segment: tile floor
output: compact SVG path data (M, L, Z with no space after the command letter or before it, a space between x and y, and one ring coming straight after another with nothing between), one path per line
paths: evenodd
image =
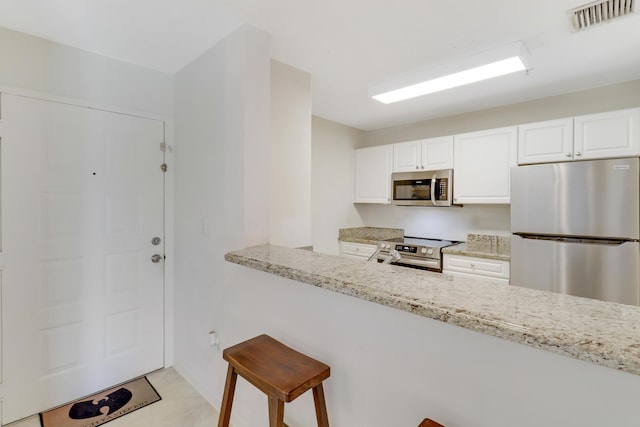
M217 411L174 370L169 368L148 375L149 380L160 394L162 400L105 424L105 427L209 427L217 425L218 417ZM4 427L40 427L38 415L9 424Z

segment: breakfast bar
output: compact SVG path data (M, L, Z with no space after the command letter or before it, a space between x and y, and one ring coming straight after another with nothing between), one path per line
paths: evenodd
M225 253L228 284L224 302L226 331L221 340L233 343L264 333L330 366L332 374L324 387L332 425L381 427L396 426L416 426L427 417L449 427L536 427L542 425L563 425L632 427L637 425L637 397L640 393L640 308L540 291L475 279L272 245L262 245ZM312 400L288 407L288 425L314 425ZM261 399L241 391L239 407L264 408Z
M225 259L231 262L325 289L501 338L634 374L640 375L640 308L636 307L487 282L480 280L355 260L335 256L269 245L264 245L227 253Z

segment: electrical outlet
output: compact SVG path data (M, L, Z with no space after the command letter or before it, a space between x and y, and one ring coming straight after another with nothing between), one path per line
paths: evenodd
M210 346L214 347L219 350L220 348L220 342L216 331L214 330L213 330L209 332L209 336Z

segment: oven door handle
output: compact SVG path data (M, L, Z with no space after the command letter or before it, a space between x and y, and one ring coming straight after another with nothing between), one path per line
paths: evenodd
M401 259L396 261L392 261L391 264L395 264L400 266L405 265L411 265L425 268L429 268L435 271L441 272L442 268L441 264L440 259L424 258L415 259L406 255L405 255L401 257ZM389 258L388 256L382 253L378 253L378 258L379 262Z
M430 190L431 196L431 201L434 207L435 206L436 206L435 192L436 180L437 176L438 175L434 174L431 180L431 186Z

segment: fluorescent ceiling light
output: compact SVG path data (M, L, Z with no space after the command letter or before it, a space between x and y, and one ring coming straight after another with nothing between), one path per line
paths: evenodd
M437 78L419 79L420 83L408 84L395 83L395 89L389 90L388 86L394 86L394 84L386 85L386 89L373 92L372 98L387 104L457 87L528 69L526 63L523 45L519 43L499 52L489 52L460 62L462 66L450 66L449 69L453 68L462 71L443 73ZM480 63L484 65L471 66L469 65ZM415 74L411 79L416 82Z

